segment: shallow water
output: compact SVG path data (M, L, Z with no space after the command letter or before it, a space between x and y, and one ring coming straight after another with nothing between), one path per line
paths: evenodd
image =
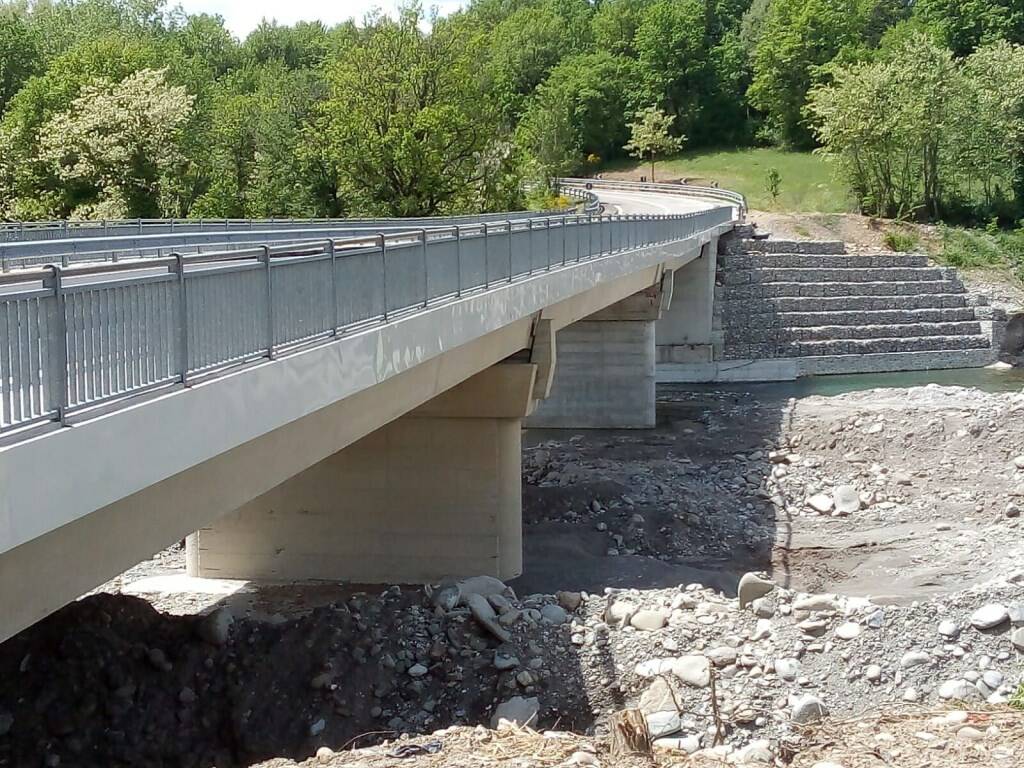
M973 387L986 392L1020 391L1024 386L1024 369L966 368L959 369L863 374L827 375L806 377L793 381L758 383L744 383L676 384L662 385L669 389L677 389L689 391L727 391L746 392L767 397L803 397L812 395L831 396L879 388L904 388L934 384L953 386Z

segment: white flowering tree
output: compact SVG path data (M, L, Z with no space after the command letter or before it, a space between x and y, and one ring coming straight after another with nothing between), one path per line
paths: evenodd
M165 70L142 69L119 82L98 80L84 87L67 110L51 118L43 127L40 139L40 156L54 166L56 173L63 182L76 188L79 204L73 213L80 218L155 217L161 215L161 187L182 160L178 139L192 108L193 98L184 87L167 84Z

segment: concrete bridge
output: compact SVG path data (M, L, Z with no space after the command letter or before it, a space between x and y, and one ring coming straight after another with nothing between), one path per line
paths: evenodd
M481 572L508 579L521 573L520 436L522 426L645 427L653 425L656 346L692 348L710 344L716 241L743 216L742 198L719 191L597 183L604 211L499 221L464 221L356 237L316 239L297 226L293 240L229 251L11 270L0 281L0 641L157 551L187 536L189 569L194 575L278 580L309 579L412 583Z

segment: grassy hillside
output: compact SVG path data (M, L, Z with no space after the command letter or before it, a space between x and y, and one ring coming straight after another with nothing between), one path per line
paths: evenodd
M853 203L842 183L833 178L831 166L822 159L810 153L788 152L775 149L756 148L705 152L685 152L673 158L658 162L655 171L657 181L684 179L695 184L717 182L720 187L738 191L747 196L750 207L759 210L778 210L798 212L840 213L854 211ZM632 162L623 162L609 166L603 173L608 177L639 179L639 175L649 175L649 165ZM766 188L766 178L770 168L778 169L781 180L778 199L774 203Z

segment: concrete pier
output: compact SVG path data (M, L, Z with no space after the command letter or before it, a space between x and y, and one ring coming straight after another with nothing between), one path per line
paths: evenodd
M657 358L658 363L677 363L710 362L714 359L714 349L716 342L720 344L714 326L714 296L717 254L717 238L702 246L699 256L676 270L672 302L657 324L656 336Z
M671 286L671 272L660 285L640 292L558 331L556 344L557 364L549 397L540 403L535 414L528 419L527 426L538 428L647 428L655 425L655 323L671 293L665 290L665 281Z
M317 579L357 582L423 583L444 577L487 574L506 579L522 573L521 497L521 420L532 410L536 365L513 363L496 365L326 459L202 529L188 541L191 576L276 580Z

